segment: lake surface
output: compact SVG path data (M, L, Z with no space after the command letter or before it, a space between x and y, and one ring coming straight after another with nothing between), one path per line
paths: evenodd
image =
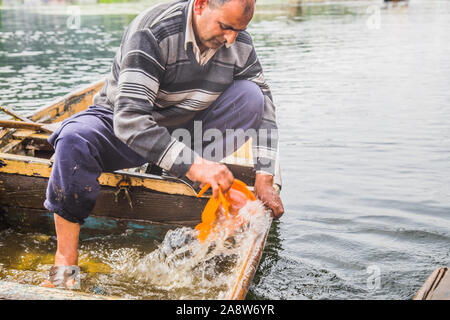
M275 101L280 132L280 154L283 182L282 198L286 211L282 219L273 223L263 257L247 298L272 299L411 299L432 271L440 266L448 266L450 258L450 41L450 1L411 0L408 5L384 6L383 1L337 1L308 4L258 0L257 12L249 28ZM96 80L108 72L125 27L144 4L118 6L103 15L103 6L82 6L79 23L62 8L40 12L18 9L0 10L0 103L26 113L76 88Z

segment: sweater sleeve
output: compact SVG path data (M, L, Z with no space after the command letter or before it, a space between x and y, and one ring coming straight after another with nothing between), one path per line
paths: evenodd
M269 88L265 81L262 68L254 48L253 47L245 65L235 73L235 80L249 80L257 84L260 88L264 97L264 112L261 126L257 133L256 138L252 145L254 161L254 166L257 173L275 174L275 164L278 154L277 155L278 141L278 132L276 120L275 107L272 100L272 96Z
M114 131L116 136L142 157L168 171L178 177L184 175L189 169L198 154L181 142L172 137L166 128L158 125L150 112L154 109L154 103L165 68L158 43L149 29L135 31L131 36L125 36L120 49L121 56L117 90L114 103Z

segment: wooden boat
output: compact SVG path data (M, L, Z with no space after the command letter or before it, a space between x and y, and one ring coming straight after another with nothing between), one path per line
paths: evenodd
M416 300L450 300L450 273L447 267L440 267L435 270L428 278L421 288L417 292L413 299Z
M81 230L86 234L95 234L100 231L118 235L128 229L134 229L144 233L154 233L156 225L160 231L163 226L170 228L178 226L193 226L201 221L201 213L208 199L204 196L197 198L195 190L183 181L172 177L154 175L137 170L126 169L110 173L103 173L99 178L101 189L95 208ZM7 225L34 230L38 225L40 229L53 230L53 215L43 207L47 183L51 172L53 149L47 142L49 134L31 127L24 128L8 128L0 129L0 221ZM46 106L41 107L28 118L32 122L47 125L59 122L85 109L91 104L93 96L104 85L102 80L67 95ZM269 226L262 236L255 241L239 271L238 279L229 295L229 299L244 299L260 259L269 229ZM229 157L226 164L237 178L252 186L254 182L254 173L251 161L251 149L249 142ZM19 284L0 282L0 298L11 298L7 288L14 287L15 298L25 297L19 293L27 292L27 298L33 292L28 285L22 288ZM35 288L36 297L41 297L41 289ZM53 291L47 297L52 298L57 293Z

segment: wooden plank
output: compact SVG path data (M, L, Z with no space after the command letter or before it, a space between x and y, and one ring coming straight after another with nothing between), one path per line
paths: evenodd
M34 130L41 130L42 124L31 122L27 122L11 120L0 120L0 127L9 128L16 128Z
M67 290L52 288L46 288L34 285L23 284L0 280L0 300L121 300L127 300L119 297L106 296L90 294L77 291Z
M106 186L116 187L121 181L126 180L126 184L132 187L143 187L147 189L164 193L181 195L196 196L195 192L189 187L182 183L164 180L165 179L155 176L153 179L150 175L142 174L129 174L107 173L102 173L99 179L100 184ZM36 176L45 178L49 178L51 173L51 161L47 159L15 155L0 153L0 173L5 173L29 176Z
M236 282L229 295L228 299L233 300L244 300L247 294L250 285L258 267L265 245L269 231L271 226L272 221L271 219L266 230L258 237L255 238L240 269L240 273L239 274Z
M51 169L51 164L49 160L32 157L23 156L4 153L0 153L0 172L5 173L9 173L27 176L38 176L47 178L50 177Z
M157 192L141 187L133 187L127 188L131 199L132 207L122 191L115 202L116 196L117 188L103 186L97 199L92 215L103 217L132 219L162 223L181 225L193 225L199 223L201 219L201 213L208 199L204 197L198 198L191 196L186 196ZM25 209L44 209L43 205L48 179L36 176L31 176L13 175L0 173L0 204L5 207L17 207Z
M447 267L441 267L433 271L433 272L427 279L423 285L418 291L412 300L450 300L450 274Z
M8 107L4 106L0 106L0 110L11 116L15 119L21 121L28 122L32 122L29 119L15 112L15 111Z
M253 163L252 142L251 136L241 147L232 154L222 160L221 163L225 164L232 171L234 176L248 185L253 187L255 180L255 172Z
M23 139L28 137L37 132L35 130L23 129L19 129L21 130L17 130L11 135L16 139Z
M0 129L0 139L1 139L6 136L9 132L11 130L7 129Z
M116 187L125 178L129 186L136 187L143 187L152 190L165 193L193 196L196 196L195 191L184 183L176 182L172 179L166 179L159 177L146 174L128 173L124 171L119 171L122 173L102 173L99 179L101 185ZM49 178L51 171L51 160L25 156L0 153L0 172L30 176L37 176ZM240 179L251 186L254 184L254 172L253 168L244 167L226 164L230 169L236 178Z
M253 167L237 165L238 164L232 164L224 163L230 170L233 174L234 177L242 181L248 185L249 186L254 186L255 180L255 171Z
M39 140L46 140L49 138L50 134L46 133L39 133L35 131L31 130L17 130L11 135L16 139L22 139L27 138Z
M442 274L441 278L438 283L437 282L434 288L434 289L430 298L430 300L450 300L450 273L448 272L448 268L442 268Z
M32 121L39 122L56 122L61 121L76 113L77 113L85 109L92 104L92 97L103 87L104 81L103 79L86 86L74 92L72 92L36 110L30 118Z
M31 122L26 122L11 120L1 120L0 118L0 127L9 128L14 128L31 130L47 132L47 133L51 133L58 129L60 125L60 122L55 122L47 124L43 123Z
M12 153L16 152L21 149L21 145L23 141L24 140L12 140L6 145L0 149L0 152L5 153Z

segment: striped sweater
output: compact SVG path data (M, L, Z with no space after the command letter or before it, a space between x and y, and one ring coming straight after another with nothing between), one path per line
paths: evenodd
M186 50L184 46L187 16L189 5L187 0L174 2L158 4L144 11L133 20L126 30L116 54L110 73L106 78L104 86L94 98L93 104L114 110L114 127L115 135L132 149L149 161L177 176L182 176L187 172L192 162L198 154L181 142L170 135L167 127L181 127L193 119L197 111L207 109L234 80L250 80L257 84L262 90L265 100L264 114L261 129L253 146L255 171L274 174L277 145L275 111L270 91L264 80L261 65L256 55L250 35L244 31L240 32L233 45L228 48L223 45L203 67L196 60L190 43ZM273 134L267 135L267 130Z

